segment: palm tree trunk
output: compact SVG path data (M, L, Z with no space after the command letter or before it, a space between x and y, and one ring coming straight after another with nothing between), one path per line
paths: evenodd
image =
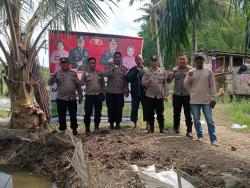
M192 67L193 65L194 57L194 53L197 52L197 43L196 28L196 20L194 17L192 20L192 54L191 55L192 59L191 63L192 61Z
M47 125L48 119L44 113L40 108L38 103L35 101L34 85L37 84L26 79L30 77L29 76L24 67L20 67L20 64L16 63L13 63L13 68L9 67L8 72L8 76L5 76L4 78L7 85L10 96L11 104L11 128L20 129L26 129L33 128L46 127Z
M158 26L158 21L157 17L156 10L154 10L154 15L155 29L156 33L157 47L157 52L159 57L160 67L162 68L164 67L163 63L164 65L163 60L161 54L160 44L158 32L159 31Z

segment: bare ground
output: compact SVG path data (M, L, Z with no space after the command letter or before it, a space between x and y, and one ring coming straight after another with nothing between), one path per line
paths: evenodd
M241 179L246 187L250 187L250 133L245 133L233 132L227 127L232 124L229 120L225 120L219 113L215 113L216 122L219 147L215 147L211 146L206 135L207 139L205 143L200 143L182 136L176 136L169 130L165 135L157 133L148 135L145 130L139 130L125 129L110 131L105 131L101 134L97 135L86 136L84 133L80 134L86 159L88 159L92 168L92 174L95 180L99 183L99 187L142 187L135 174L131 173L130 165L134 164L145 167L149 165L155 164L158 170L170 168L173 160L178 159L181 171L189 175L186 177L197 187L224 187L221 177L221 173L227 172ZM68 149L59 147L41 145L43 144L7 140L0 143L0 165L8 165L22 167L47 176L56 181L58 187L82 187L81 182L73 168L69 164L68 158L72 157L74 149Z

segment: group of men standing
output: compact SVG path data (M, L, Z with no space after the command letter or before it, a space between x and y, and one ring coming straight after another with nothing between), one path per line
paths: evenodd
M192 138L192 113L199 142L203 140L203 131L200 122L200 109L202 108L207 123L211 143L215 146L217 140L215 132L215 128L212 116L212 109L215 105L215 83L214 76L211 70L203 68L204 58L202 54L196 54L194 60L195 68L189 67L186 54L179 54L177 60L177 67L171 71L167 71L158 67L159 59L156 55L150 58L150 68L145 68L142 55L137 55L135 58L136 65L128 71L122 64L122 54L116 51L113 56L113 64L108 65L103 73L96 70L96 60L93 56L87 59L89 69L83 72L81 79L79 80L75 72L69 69L69 63L67 58L61 58L60 62L62 70L54 74L49 80L49 84L57 83L57 106L59 117L59 130L66 131L66 111L69 110L71 127L75 136L77 133L76 108L77 107L76 98L76 90L78 93L80 103L83 97L81 87L85 85L86 89L84 109L85 109L84 121L86 132L90 134L90 119L93 109L95 110L94 114L95 132L99 132L99 127L103 102L106 97L106 103L108 110L108 119L111 129L119 129L122 118L122 114L124 103L124 97L128 97L129 93L128 83L130 83L130 90L132 102L131 105L131 119L136 129L138 118L138 110L141 102L143 113L143 121L146 121L149 126L148 133L154 133L154 115L156 112L160 133L164 133L164 102L168 96L168 84L174 80L173 106L174 116L174 130L177 135L180 131L180 118L183 105L187 129L186 136ZM104 77L107 77L107 86L105 87Z

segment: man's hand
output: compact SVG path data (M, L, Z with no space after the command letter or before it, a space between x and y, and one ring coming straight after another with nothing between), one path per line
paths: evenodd
M83 99L83 95L79 95L79 104L81 104Z
M168 101L168 97L166 96L163 98L166 103Z
M216 101L212 100L210 102L211 109L212 107L212 110L215 106L216 105Z
M149 85L154 83L154 80L152 76L150 76L148 80L148 83Z
M193 72L192 71L188 71L190 72L188 73L191 78L193 76Z
M75 80L75 83L78 84L80 83L78 76Z
M129 95L129 92L125 92L124 94L126 99Z
M174 72L170 71L168 71L167 74L167 78L171 78L170 79L174 76Z

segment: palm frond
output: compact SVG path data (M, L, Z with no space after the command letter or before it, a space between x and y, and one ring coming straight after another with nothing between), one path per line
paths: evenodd
M151 15L142 15L141 17L134 20L134 22L140 22L145 21L149 21L151 17L149 16Z
M36 23L36 25L39 21L42 22L48 22L52 20L51 26L55 29L62 29L63 26L65 30L70 30L72 26L76 26L78 22L82 22L85 26L90 25L98 28L99 26L98 20L99 21L103 22L101 23L106 23L107 21L107 16L105 12L103 11L98 3L100 1L94 0L84 0L86 1L78 0L68 0L62 1L52 0L48 1L44 0L37 9L36 14L36 16L32 19L31 19L30 23ZM30 28L32 28L32 24L29 24ZM36 20L37 18L37 21L33 21Z
M131 6L133 5L135 1L142 2L145 0L130 0L129 3L130 7Z
M177 50L179 49L181 44L182 45L187 46L189 43L188 37L188 33L187 33L189 25L189 21L198 14L199 14L201 1L199 0L170 0L166 1L166 6L158 35L159 35L160 39L160 43L167 53L169 53L165 56L175 58ZM172 59L168 61L175 61Z
M245 52L247 52L250 47L250 10L249 12L250 1L248 0L233 0L234 3L237 9L242 10L243 12L246 16L246 21L245 34L243 47L244 47Z
M13 42L12 41L13 47L13 51L14 49L13 53L15 60L15 61L19 62L20 60L20 55L18 47L18 40L16 34L18 31L17 32L17 27L15 26L13 16L12 14L15 9L13 11L13 8L14 6L11 7L11 5L7 0L3 0L4 5L7 17L8 17L8 21L10 33L11 39ZM11 9L12 7L12 11Z

